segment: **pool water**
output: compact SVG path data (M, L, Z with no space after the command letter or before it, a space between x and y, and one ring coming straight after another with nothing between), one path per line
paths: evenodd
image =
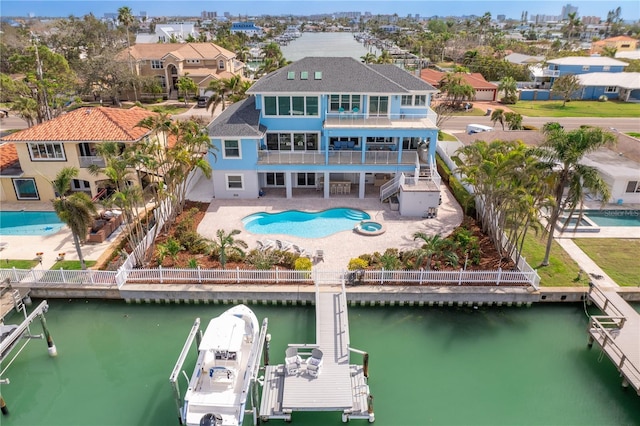
M640 210L585 210L584 214L599 226L604 227L640 227Z
M55 212L37 211L0 211L0 235L8 236L9 235L20 235L25 236L30 235L37 236L55 234L65 225L60 220Z
M247 231L256 234L281 234L304 238L322 238L346 230L352 230L357 223L371 218L369 214L360 210L348 208L335 208L316 212L304 212L296 210L292 210L276 213L259 212L243 218L242 222Z

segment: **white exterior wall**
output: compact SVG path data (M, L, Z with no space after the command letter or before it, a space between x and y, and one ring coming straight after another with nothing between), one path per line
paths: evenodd
M255 171L239 170L217 170L219 171L214 171L212 177L214 189L214 198L229 199L249 199L258 198L260 187L258 180L258 176ZM243 188L241 189L227 189L227 175L238 175L242 176Z
M419 217L424 217L426 214L429 208L439 208L440 193L432 191L404 191L402 188L398 196L400 208L399 210L401 216Z
M621 199L623 204L640 204L640 192L632 193L627 193L626 191L628 182L640 180L640 173L634 177L618 178L611 183L609 181L606 176L605 178L611 189L611 196L610 203L616 203Z

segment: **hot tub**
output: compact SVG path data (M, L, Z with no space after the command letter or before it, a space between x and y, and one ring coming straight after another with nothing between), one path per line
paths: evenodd
M382 235L385 231L385 227L380 223L373 221L362 221L354 227L354 231L359 234L364 235L371 236Z

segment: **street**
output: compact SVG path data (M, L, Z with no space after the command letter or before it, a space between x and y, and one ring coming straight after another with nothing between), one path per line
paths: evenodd
M589 125L599 127L606 129L615 129L622 133L633 132L640 133L640 117L636 118L612 118L590 117L568 117L562 118L540 117L531 117L523 116L523 125L529 125L541 129L544 124L551 121L557 121L568 130L578 128L582 125ZM488 116L472 116L468 117L460 116L454 116L447 120L442 126L444 131L450 130L457 131L465 131L467 124L480 124L495 127ZM496 122L498 130L500 128L500 124Z

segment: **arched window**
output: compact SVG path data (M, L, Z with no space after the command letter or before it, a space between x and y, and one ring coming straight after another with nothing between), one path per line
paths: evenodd
M224 70L225 69L225 65L224 60L219 60L218 67L220 70Z

